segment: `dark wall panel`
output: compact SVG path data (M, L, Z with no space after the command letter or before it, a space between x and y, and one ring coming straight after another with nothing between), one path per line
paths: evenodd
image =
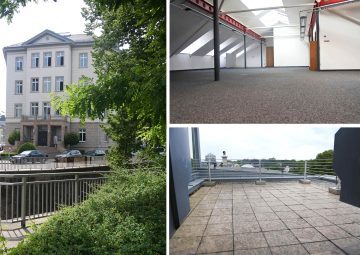
M177 228L179 227L186 217L190 210L190 206L188 189L189 177L191 173L191 165L189 141L188 132L188 128L170 128L169 132L170 164L169 180L170 188L170 217L172 217L169 222L170 236L174 233Z
M342 128L335 134L334 153L334 169L341 181L341 188L340 201L359 207L360 207L360 128Z

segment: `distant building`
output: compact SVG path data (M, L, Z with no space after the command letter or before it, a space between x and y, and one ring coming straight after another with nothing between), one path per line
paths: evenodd
M46 30L25 42L5 47L3 51L7 68L6 99L6 113L5 142L10 133L14 130L20 130L21 141L31 141L38 146L54 146L54 141L58 141L60 146L67 132L75 132L79 134L80 142L76 147L85 150L97 148L107 149L111 142L100 126L103 123L99 120L87 120L84 126L76 119L60 116L59 112L53 110L50 103L51 99L50 93L63 94L66 86L72 83L77 83L83 75L92 78L96 78L92 64L91 50L94 42L92 37L82 34L59 34L49 30Z

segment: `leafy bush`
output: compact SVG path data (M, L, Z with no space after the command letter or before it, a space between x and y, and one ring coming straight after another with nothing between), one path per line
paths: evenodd
M139 169L129 173L119 169L110 173L108 182L104 185L86 201L73 207L67 207L52 217L16 247L10 254L83 254L158 254L166 254L166 177L164 169L159 172Z
M64 140L64 144L65 146L69 145L71 146L75 145L79 143L79 135L77 133L71 132L66 134L65 133Z
M36 149L35 145L29 142L27 142L25 143L20 146L19 147L17 153L19 154L24 151L29 150L34 150Z
M11 132L8 138L8 142L12 145L15 145L15 141L20 141L20 132L16 130L12 131L14 132Z
M0 153L0 159L8 158L17 154L18 153L8 152L2 152L4 153Z

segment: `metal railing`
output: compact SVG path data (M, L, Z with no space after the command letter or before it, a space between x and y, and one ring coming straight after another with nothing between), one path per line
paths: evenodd
M303 178L305 179L310 178L325 178L334 181L336 180L336 175L333 166L332 159L299 160L268 160L260 159L262 160L255 159L247 160L229 159L224 162L221 159L203 160L192 159L192 180L199 179L211 180L252 179L260 180L264 179L285 178L292 178L296 179Z
M17 171L32 171L55 170L63 169L82 168L86 168L95 167L106 166L107 164L105 157L101 156L91 157L85 156L87 157L76 158L70 161L64 160L60 162L56 162L54 158L26 158L13 162L10 161L10 157L4 158L0 158L0 172Z
M26 220L44 217L51 215L63 207L73 205L81 202L87 199L91 193L98 189L98 187L105 183L107 177L102 174L109 172L105 171L92 171L90 172L52 173L42 174L0 174L0 178L7 181L0 182L0 213L2 222L21 222L21 226L25 228Z

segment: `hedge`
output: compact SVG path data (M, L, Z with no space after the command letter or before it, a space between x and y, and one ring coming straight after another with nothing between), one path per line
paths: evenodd
M66 207L52 217L11 251L10 254L28 255L33 254L102 254L166 254L166 179L165 170L158 172L152 172L138 169L131 174L119 169L111 174L107 183L102 187L86 201L81 204L71 207Z
M25 142L27 143L22 143L24 144L20 145L17 151L18 154L22 153L23 151L30 150L36 150L36 149L35 145L29 142Z

